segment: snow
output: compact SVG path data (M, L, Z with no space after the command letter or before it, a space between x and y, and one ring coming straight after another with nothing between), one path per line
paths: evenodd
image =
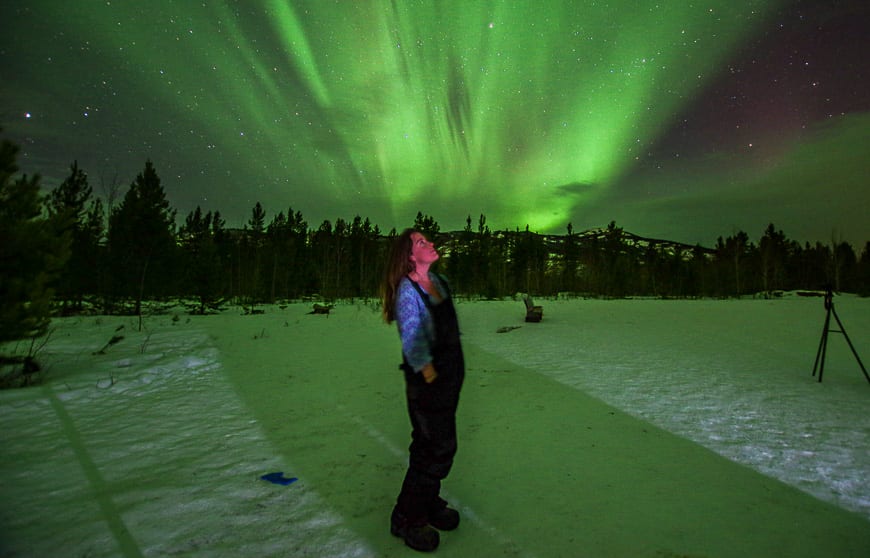
M459 556L685 556L822 555L864 555L870 547L870 388L842 335L831 331L822 384L811 375L825 315L821 299L790 296L774 300L542 300L544 321L524 325L521 301L458 302L468 369L459 415L460 451L444 494L464 515L459 531L443 534L439 554ZM135 319L119 317L60 318L40 357L47 367L44 385L0 393L3 458L0 462L1 556L403 556L412 553L388 533L388 515L404 471L409 440L395 328L382 325L375 303L339 303L330 316L310 316L308 304L266 307L264 315L243 316L237 307L209 317L151 316L140 333ZM870 358L870 300L841 295L834 306L860 356ZM289 485L272 484L259 478L276 471L299 480ZM95 355L114 334L125 339Z

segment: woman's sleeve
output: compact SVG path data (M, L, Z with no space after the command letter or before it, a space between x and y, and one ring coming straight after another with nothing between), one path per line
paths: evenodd
M418 373L426 364L432 362L431 345L431 336L429 324L430 317L426 308L419 295L410 283L403 281L399 286L396 302L396 319L401 340L403 353L409 365Z

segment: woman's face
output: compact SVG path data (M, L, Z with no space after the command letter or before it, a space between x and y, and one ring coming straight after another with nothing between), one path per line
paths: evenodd
M439 255L435 248L433 243L428 240L423 234L415 232L411 234L410 238L412 243L411 254L410 260L416 265L420 264L425 265L430 265L439 259Z

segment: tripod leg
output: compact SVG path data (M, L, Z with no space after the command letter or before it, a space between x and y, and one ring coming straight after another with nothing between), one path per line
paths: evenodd
M863 373L868 382L870 382L870 376L867 371L863 364L846 331L836 312L832 307L833 313L839 327L845 338Z
M822 334L813 369L812 375L815 376L817 368L819 368L819 382L821 382L824 365L824 361L826 350L830 319L831 310L829 308L827 311ZM821 368L818 367L821 362Z
M830 319L833 308L832 304L827 311L825 323L824 342L822 348L820 365L819 372L819 378L818 380L820 384L822 380L825 362L830 329Z

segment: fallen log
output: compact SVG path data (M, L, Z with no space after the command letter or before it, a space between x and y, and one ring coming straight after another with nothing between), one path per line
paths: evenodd
M313 310L308 314L322 314L329 315L330 311L333 309L333 305L323 305L316 303L313 306Z

